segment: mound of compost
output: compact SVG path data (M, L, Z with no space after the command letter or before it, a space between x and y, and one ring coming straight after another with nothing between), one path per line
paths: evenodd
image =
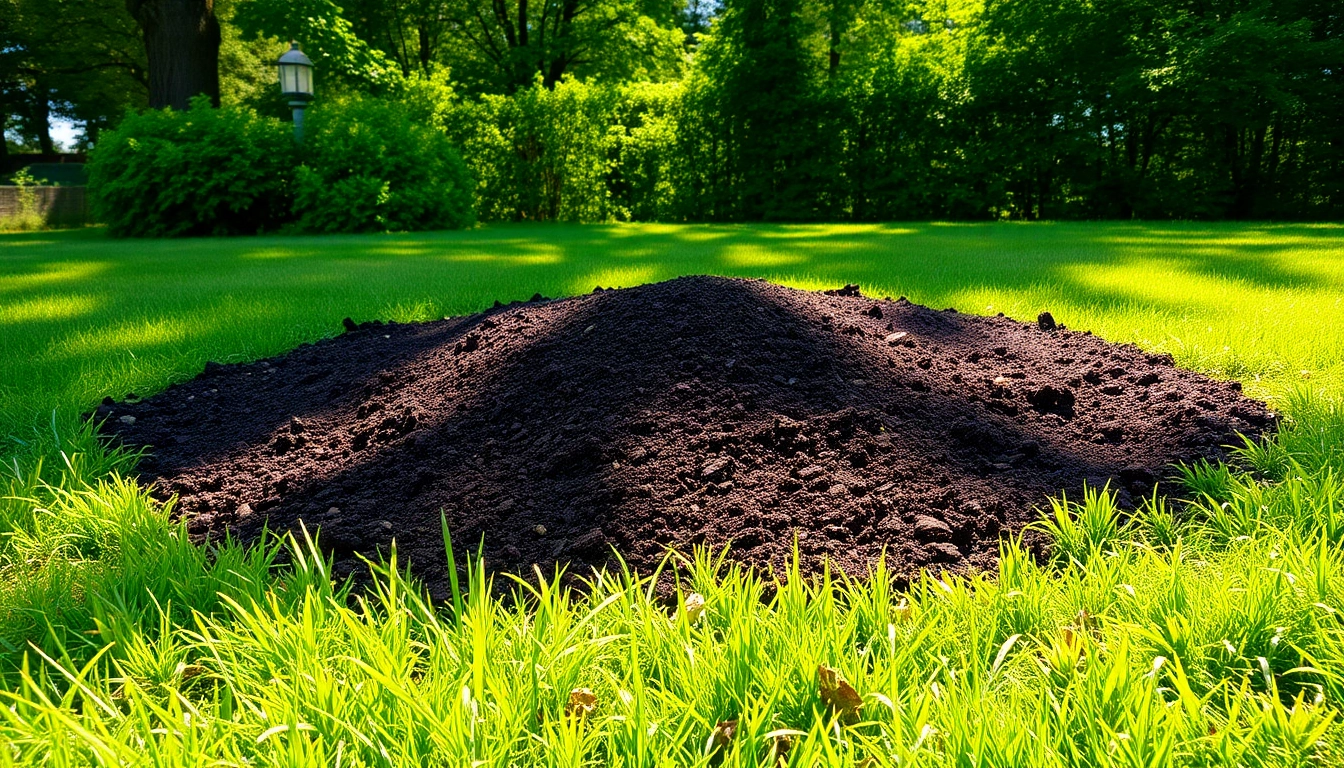
M1169 475L1171 463L1223 456L1225 447L1273 428L1273 415L1230 383L1175 369L1170 358L1057 327L1047 313L1036 325L863 297L854 286L820 294L755 281L694 277L555 301L538 297L475 315L421 324L346 324L348 333L252 364L209 364L199 377L143 401L107 402L96 411L105 431L149 453L140 469L162 497L177 495L194 535L254 540L265 531L297 530L301 521L336 555L339 574L396 540L400 557L438 590L445 575L439 510L445 513L459 548L483 545L491 568L524 572L568 562L573 572L614 563L612 550L646 573L672 548L731 545L733 558L776 569L790 558L795 542L808 568L827 558L849 573L862 574L884 550L893 573L992 565L1002 533L1022 527L1050 495L1108 483L1130 505Z

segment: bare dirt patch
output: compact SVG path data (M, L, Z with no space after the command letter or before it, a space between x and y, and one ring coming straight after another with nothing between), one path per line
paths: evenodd
M692 277L555 301L540 298L467 317L414 325L368 324L275 358L244 365L209 365L199 377L143 401L105 402L96 412L110 435L150 453L140 469L163 497L177 495L194 535L250 539L306 524L336 556L338 574L356 569L355 553L373 553L392 544L439 593L445 576L439 520L443 509L460 548L482 542L494 569L522 571L569 562L574 572L613 563L612 550L646 573L672 548L733 543L732 556L751 565L780 567L797 544L808 568L827 558L849 573L862 574L884 550L894 573L993 565L1001 536L1024 525L1049 495L1109 483L1129 505L1168 476L1172 462L1220 458L1239 433L1256 436L1274 428L1273 414L1229 383L1174 368L1170 359L1058 327L1048 315L1031 324L860 296L856 288L813 294L758 281Z

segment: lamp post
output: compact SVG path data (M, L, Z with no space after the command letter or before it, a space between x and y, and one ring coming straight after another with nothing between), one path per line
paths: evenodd
M297 42L291 42L291 48L279 57L277 64L282 94L290 99L289 103L293 110L294 133L296 142L301 142L303 135L303 120L304 110L313 95L312 72L312 63L300 49Z

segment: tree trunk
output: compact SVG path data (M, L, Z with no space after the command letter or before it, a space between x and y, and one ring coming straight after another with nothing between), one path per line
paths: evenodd
M832 20L830 24L830 33L828 57L828 76L833 78L837 71L841 60L840 46L841 42L841 30L838 23Z
M433 50L431 44L430 31L423 21L418 27L418 50L421 67L421 71L427 75L430 71L430 66L433 56Z
M36 131L40 154L51 155L56 153L55 145L51 135L50 122L50 109L49 90L39 82L34 89L35 93L34 110L34 127Z
M191 98L200 95L208 96L215 107L219 105L219 80L218 67L220 40L220 27L213 8L213 0L126 0L128 10L142 28L147 53L149 74L149 103L152 108L171 107L175 109L186 109Z

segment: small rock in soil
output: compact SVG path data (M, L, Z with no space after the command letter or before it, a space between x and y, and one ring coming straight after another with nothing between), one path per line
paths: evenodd
M941 541L950 539L953 532L950 526L942 520L928 515L920 515L915 518L914 529L916 536L925 541Z
M926 550L932 557L935 562L939 561L946 562L955 562L962 559L963 554L959 548L952 544L944 542L935 542L927 545Z

